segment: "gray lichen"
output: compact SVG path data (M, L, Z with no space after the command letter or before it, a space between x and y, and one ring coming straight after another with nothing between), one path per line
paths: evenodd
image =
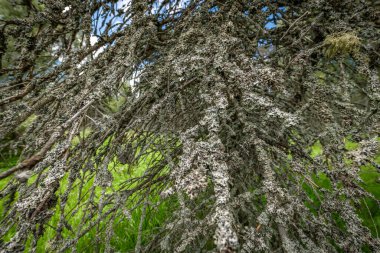
M163 199L174 198L180 206L146 245L142 244L142 224L149 215L142 214L136 251L141 252L338 252L361 252L363 245L375 252L380 248L380 243L361 222L355 208L363 197L374 198L360 185L359 166L369 163L379 167L372 158L378 150L380 88L379 83L379 30L374 7L366 1L208 1L155 1L133 0L124 8L119 1L71 1L41 0L28 5L24 16L0 20L0 55L2 64L0 82L0 149L22 149L20 161L16 166L0 174L1 179L15 175L1 191L1 198L19 195L8 206L1 221L0 236L10 235L11 239L0 244L1 252L20 252L27 241L34 252L54 212L60 212L55 237L47 250L57 252L75 248L81 238L93 228L105 242L106 251L113 252L112 225L118 216L130 219L132 211L157 204L149 201L150 194L160 195ZM112 177L118 163L129 167L125 181L117 184ZM331 189L324 189L313 182L312 174L323 173L331 183ZM359 148L349 152L344 151L344 140L347 136L359 142ZM107 110L107 100L123 96L123 103L115 111ZM310 197L303 188L306 184L320 201L319 206L307 207ZM313 158L308 150L318 140L324 152ZM83 212L80 225L74 232L69 223L78 212ZM130 170L142 160L147 169L139 177ZM270 29L264 27L272 18L278 25ZM67 198L73 198L77 205L70 210ZM337 226L337 216L346 229ZM82 190L94 180L87 193ZM85 137L85 129L92 129Z

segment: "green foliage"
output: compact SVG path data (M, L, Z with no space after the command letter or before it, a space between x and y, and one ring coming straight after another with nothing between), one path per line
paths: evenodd
M133 252L136 243L142 208L140 207L123 217L116 217L113 225L114 233L111 241L112 247L120 252ZM165 220L169 217L173 210L177 205L176 201L170 198L164 201L159 203L159 196L152 193L148 200L153 204L147 209L147 216L143 224L142 241L143 245L149 242L150 236L163 225ZM109 168L114 178L113 185L116 186L133 176L142 175L146 168L149 159L153 159L153 154L151 158L145 158L137 165L133 169L129 168L132 165L122 165L114 161L110 163ZM43 235L38 241L37 248L37 252L50 252L52 243L56 238L56 228L60 218L61 213L60 206L60 200L55 207L55 212L48 223ZM96 226L78 241L77 248L77 252L103 252L105 246L103 243L106 233L96 234ZM90 178L82 188L76 187L70 192L65 210L65 215L69 215L77 206L89 199L89 191L94 185L94 178ZM71 218L67 227L63 229L63 236L73 236L81 224L82 219L86 212L84 208L80 208ZM14 156L0 161L0 171L5 170L13 166L17 163L18 157ZM58 196L66 190L68 181L67 175L60 181L60 187L56 195ZM13 229L2 239L7 243L17 230ZM0 199L0 221L4 208L3 203L8 199ZM0 190L9 182L10 178L0 180ZM101 190L98 186L95 192L98 199L100 196ZM29 179L28 184L33 183L37 176L34 176ZM103 227L107 222L107 218L98 226ZM29 252L29 246L27 242L25 252ZM85 136L88 129L82 132ZM132 205L124 207L128 210ZM80 140L74 140L75 143ZM82 174L83 178L87 176Z
M376 168L372 165L368 164L360 167L360 172L359 174L362 181L362 187L367 191L373 195L376 199L366 198L361 199L361 204L357 211L364 225L370 229L373 236L380 237L380 211L378 201L380 201L380 174ZM323 194L320 190L321 188L327 190L332 189L332 184L329 178L323 172L319 172L312 175L311 180L303 182L302 186L309 198L309 201L304 204L316 215L323 199ZM323 147L318 140L311 148L311 156L315 158L323 154ZM347 138L344 141L346 151L352 151L358 148L361 145ZM342 219L339 216L339 214L334 214L334 216L338 226L343 230L344 226ZM375 156L374 161L379 164L380 162L380 153Z
M12 1L6 0L0 0L0 18L5 19L12 17L20 17L25 14L26 8L25 10L25 6L17 5L12 4Z

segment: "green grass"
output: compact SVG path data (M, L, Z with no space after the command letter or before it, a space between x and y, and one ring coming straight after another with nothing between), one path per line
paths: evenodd
M114 250L121 252L133 252L137 239L142 209L138 208L126 216L116 217L113 223L113 235L111 239L111 244ZM101 188L93 185L94 179L92 178L85 183L80 195L79 186L72 189L69 195L65 210L65 215L72 216L69 220L68 225L72 228L72 232L68 228L64 228L62 233L63 237L73 238L81 223L82 218L86 211L83 207L79 208L75 214L69 213L77 207L79 203L83 203L89 199L89 193L92 187L95 187L95 199L98 200L101 194ZM150 237L164 222L172 212L176 204L175 200L169 199L156 206L147 208L146 213L146 218L142 227L142 244L148 243ZM112 186L115 190L119 188L119 184L131 177L141 176L147 168L148 164L158 154L152 154L141 159L137 165L121 165L115 160L109 164L109 169L112 173L114 179ZM49 221L45 229L43 236L38 240L37 247L37 252L51 252L51 242L55 240L56 234L55 229L59 222L61 213L60 208L60 198L56 204L54 214ZM78 241L77 248L77 252L103 252L105 246L103 242L105 238L104 228L98 235L95 226ZM17 163L17 157L10 157L0 163L0 170L5 170L11 167ZM56 195L59 196L68 188L68 176L67 175L61 180L60 186ZM149 198L149 202L156 203L160 200L158 194L152 194ZM13 229L2 239L6 242L9 241L16 231ZM0 221L4 210L4 203L7 199L0 199ZM3 189L10 179L0 180L0 189ZM32 235L29 239L24 252L29 252ZM29 179L28 184L33 183L37 176L34 176ZM129 209L133 203L130 203L125 206L125 210ZM100 227L105 226L105 222L101 222ZM79 178L74 184L79 183ZM86 175L82 173L82 177L86 177ZM108 194L111 190L107 189Z
M0 173L12 167L17 164L18 160L18 157L16 156L12 156L10 157L6 157L5 159L1 160L0 161ZM2 204L9 198L3 198L5 199L0 199L0 221L2 218L4 209L4 205ZM6 178L1 180L0 181L0 190L4 188L8 183L10 179L11 178Z
M113 227L113 236L111 242L112 247L117 251L124 252L133 251L137 240L138 230L142 209L140 208L130 213L130 217L125 216L116 218ZM149 237L157 228L161 226L170 213L169 211L174 204L169 201L160 204L156 209L148 207L146 219L143 224L142 236L142 244L146 243ZM117 165L115 161L109 164L109 169L112 173L113 177L113 186L116 190L121 183L130 177L141 176L147 168L150 159L154 157L149 157L138 163L139 165L132 168L128 165ZM105 233L97 234L96 226L80 239L77 248L78 252L100 252L104 251L104 246ZM38 252L46 252L48 243L54 239L55 233L54 229L49 227L43 237L38 243ZM66 211L74 209L79 203L86 201L89 197L88 193L83 199L78 202L79 189L75 188L69 195ZM85 212L81 207L68 224L75 230L80 226L81 220ZM53 228L59 221L60 211L56 211L50 222ZM82 192L88 192L93 186L94 179L90 179L85 185ZM156 194L149 197L149 201L153 203L158 202L159 198ZM60 192L63 192L67 186L66 178L61 184ZM96 199L99 199L101 191L100 187L96 186ZM63 236L71 236L74 235L66 229ZM106 222L102 222L99 226L104 226ZM126 210L131 206L126 205ZM132 175L127 174L132 171ZM56 210L58 210L58 202Z

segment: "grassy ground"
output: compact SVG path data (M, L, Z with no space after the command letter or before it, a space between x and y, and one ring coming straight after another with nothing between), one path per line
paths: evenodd
M128 215L130 216L116 217L113 227L113 236L111 240L111 244L114 249L120 252L133 252L137 240L138 230L140 222L141 208L139 208ZM146 211L146 219L143 224L142 229L142 244L147 243L150 235L158 229L172 212L176 205L174 200L169 199L154 208L148 207ZM153 157L148 157L132 168L128 165L117 165L113 161L109 166L114 178L113 187L117 189L119 184L125 181L128 177L141 175L145 170L148 163L148 159L153 159ZM80 239L77 248L77 252L103 252L105 245L103 242L105 238L105 233L97 234L96 226ZM38 242L37 247L37 252L50 252L51 241L55 239L56 234L55 231L61 215L60 208L60 201L58 201L55 212L50 220L42 237ZM93 177L84 186L80 192L79 187L75 187L69 195L65 210L65 215L69 215L80 203L84 203L89 197L90 190L93 186ZM63 229L63 237L73 237L81 224L82 217L85 213L85 208L79 208L78 210L69 221L69 225L73 230ZM17 157L11 157L0 162L0 172L5 170L11 167L17 163ZM67 174L61 181L57 196L64 192L67 188ZM4 211L4 203L7 199L0 199L0 221ZM153 195L148 199L152 203L156 203L159 199L158 195ZM15 231L13 230L3 238L5 242L10 240ZM6 185L9 179L0 180L0 190ZM102 190L98 186L95 191L98 199ZM31 177L28 182L30 185L35 179L35 177ZM29 241L26 246L25 252L29 252ZM128 173L133 171L132 175ZM105 225L102 222L100 226Z
M124 216L116 218L113 227L114 233L110 243L116 251L123 252L133 252L137 238L141 209L138 209L131 213L129 218ZM166 218L170 215L177 204L174 200L169 200L159 205L157 208L148 208L147 213L147 218L143 225L143 244L149 241L149 235L153 234L164 222ZM375 200L369 199L362 199L362 204L358 212L364 223L371 231L374 236L379 236L380 226L380 210ZM380 175L374 166L367 165L361 167L360 177L363 181L362 186L380 201ZM79 242L77 246L78 252L103 252L105 246L103 242L104 234L96 234L96 229L94 228L87 233ZM131 168L127 165L116 165L113 163L109 164L114 178L114 187L126 180L128 173L132 170L134 176L140 175L145 171L148 160L140 162L138 166ZM60 218L59 201L55 213L50 220L47 228L42 238L38 241L37 248L37 252L49 252L50 247L50 243L55 237L55 228ZM67 206L64 211L66 215L80 203L88 199L89 195L85 194L93 185L93 178L85 184L80 195L79 188L75 188L69 195ZM317 209L320 204L320 196L317 196L318 192L309 185L304 183L303 187L311 199L306 204L312 211ZM66 229L63 233L63 236L73 236L80 224L85 211L82 207L77 212L70 221L68 225L72 227L73 233ZM325 175L321 173L312 176L313 182L321 188L330 189L332 184ZM0 162L0 171L6 170L17 163L17 157L10 157ZM323 154L323 147L317 142L310 150L312 156L316 157ZM346 141L346 150L353 150L359 146L355 142ZM67 175L61 182L59 192L65 191L67 185ZM0 220L3 213L3 204L8 199L0 199ZM9 179L0 180L0 190L4 187ZM154 203L158 200L158 195L151 196L150 201ZM4 241L8 241L14 231L2 238ZM375 158L377 163L380 163L380 154ZM26 245L25 253L29 251L28 245ZM100 194L100 189L98 189L96 194ZM31 178L29 184L35 179Z

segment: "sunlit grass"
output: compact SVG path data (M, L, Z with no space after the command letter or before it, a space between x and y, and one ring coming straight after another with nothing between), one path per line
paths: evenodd
M80 206L89 199L90 193L93 187L95 188L95 200L98 201L101 193L101 187L94 185L94 178L89 178L90 174L81 172L81 177L85 183L80 191L80 180L78 179L74 182L74 186L70 193L64 210L65 216L69 217L68 226L63 228L62 235L65 238L75 238L76 233L81 225L83 216L86 212L85 206ZM141 213L141 207L131 212L127 215L121 215L115 218L113 225L113 235L111 239L111 245L113 249L119 252L133 252L137 239ZM159 196L155 193L149 196L149 200L153 205L148 207L146 211L146 219L143 223L142 230L142 244L148 243L150 237L164 222L172 212L176 205L175 200L171 199L162 202L158 205L154 205L159 202ZM149 165L159 154L153 152L141 158L135 165L121 165L116 158L107 166L113 177L112 188L116 191L124 181L132 177L137 177L143 175ZM37 247L37 252L52 252L52 243L56 238L56 229L60 219L61 213L60 206L61 200L58 199L53 215L47 223L42 237L38 240ZM104 242L106 237L105 233L105 229L101 229L101 233L97 233L97 226L95 226L79 240L77 246L77 252L103 252L105 246ZM11 167L17 163L17 157L10 157L0 163L0 170L5 170ZM68 175L65 175L60 182L60 186L56 194L58 196L62 195L68 188ZM2 238L4 242L10 241L16 230L12 229L6 236ZM0 200L0 221L4 211L4 203L8 197ZM11 178L0 180L0 190L4 188ZM31 234L24 252L30 252ZM36 179L36 174L27 181L30 186ZM135 203L127 203L124 210L128 210ZM99 224L100 227L104 227L107 219ZM108 187L106 191L109 194L112 190ZM84 132L84 137L88 134Z
M131 216L121 216L116 218L113 225L113 235L111 239L111 244L114 249L121 252L133 251L137 240L138 230L141 212L141 208L138 208L129 214ZM69 237L71 238L75 236L74 232L80 227L83 216L86 212L85 207L79 208L75 214L69 213L82 203L88 200L91 188L95 186L95 199L98 200L101 192L101 188L94 185L94 178L92 178L84 184L79 202L79 187L74 188L69 195L65 210L65 215L72 215L69 221L69 225L73 231L66 229L63 230L63 237ZM147 168L149 163L155 154L151 154L139 161L137 165L121 165L115 160L108 165L113 177L112 188L118 189L119 184L124 182L127 178L141 176ZM149 237L155 230L161 226L170 213L169 211L176 204L169 200L162 203L155 208L148 207L146 219L143 224L142 239L142 244L146 243ZM103 252L105 246L104 241L106 236L104 231L98 234L95 226L78 241L77 248L77 252ZM38 242L37 252L45 252L50 250L49 246L55 237L55 228L58 224L61 213L59 208L60 200L56 206L56 211L50 221L44 236ZM62 193L67 189L67 175L61 182L59 192ZM152 194L149 198L150 203L157 203L159 200L159 196ZM103 227L107 221L105 220L98 226ZM126 211L132 204L130 203L125 206ZM108 193L112 190L107 189Z

